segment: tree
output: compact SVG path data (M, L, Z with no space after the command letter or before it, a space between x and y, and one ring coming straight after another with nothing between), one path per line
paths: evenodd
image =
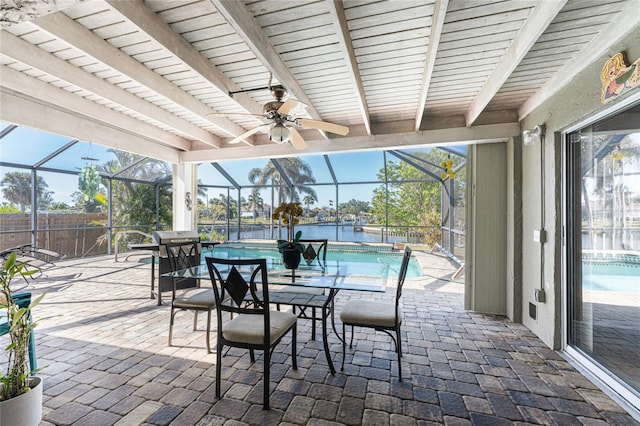
M71 206L63 202L53 202L50 207L50 210L71 210Z
M1 202L3 203L0 203L0 214L16 214L20 213L20 209L13 204L5 202Z
M362 213L368 212L371 208L369 201L361 201L353 199L345 203L340 203L339 207L339 211L344 214L352 214L358 216Z
M260 212L264 211L264 202L256 187L249 196L248 201L252 210L254 220L254 224Z
M303 203L305 204L307 211L307 216L309 213L310 209L310 205L314 204L315 202L314 198L310 195L306 195L303 199Z
M25 214L27 206L31 206L31 174L28 172L8 172L0 183L2 187L3 196L6 200L19 206L21 213ZM38 209L47 209L53 200L53 192L48 190L48 185L42 177L38 175L36 184L37 200L37 205Z
M75 207L87 213L98 213L104 211L105 205L96 199L90 199L84 194L80 191L76 191L71 194L71 197ZM105 197L103 193L98 193L104 197Z
M155 229L156 211L156 183L157 179L171 174L171 170L168 164L162 161L153 159L147 159L127 170L127 177L134 180L139 180L143 182L112 180L113 220L114 225L142 225L147 227L141 229L144 233ZM112 175L136 162L141 156L121 151L110 149L116 158L97 168L104 175ZM164 184L159 184L158 188L159 196L159 217L160 223L171 223L172 219L171 186ZM104 193L97 196L104 197Z
M296 202L300 202L300 193L309 195L317 202L317 195L314 189L308 186L316 182L310 166L305 162L298 158L283 158L277 160L293 185L293 187L288 187L275 166L272 160L268 162L263 169L257 168L250 170L248 178L251 183L260 187L266 187L270 184L277 188L277 204L289 201Z
M214 221L216 220L220 221L221 220L225 220L227 212L226 206L218 202L220 200L214 199L210 199L210 206L211 216Z
M387 223L389 227L400 226L416 226L427 227L425 234L425 243L430 244L440 241L441 211L441 200L443 185L440 180L436 180L406 162L402 161L397 163L392 161L387 164L387 176L389 184L380 186L373 191L372 204L373 219L377 223L383 224ZM428 153L413 154L432 164L439 164L448 158L447 154L433 149ZM385 169L379 169L378 178L384 181L385 177ZM441 172L435 168L427 166L425 162L425 167L437 174Z
M216 220L220 220L231 219L237 216L237 203L232 198L220 193L217 198L210 199L210 207L212 211L213 217Z

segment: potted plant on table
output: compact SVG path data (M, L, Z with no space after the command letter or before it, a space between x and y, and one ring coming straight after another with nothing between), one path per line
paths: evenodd
M6 349L7 367L6 374L0 371L0 425L38 425L42 416L42 378L29 376L37 371L30 370L28 353L31 333L36 325L31 318L31 310L43 299L44 293L29 303L30 295L26 294L27 299L21 299L20 294L13 294L10 286L13 278L17 275L27 276L38 272L38 269L25 270L26 263L17 261L16 252L12 252L6 259L0 270L0 318L9 334L9 343Z
M294 234L294 230L295 224L299 223L299 219L303 213L303 208L299 202L292 202L290 203L282 203L273 211L272 218L275 220L281 220L283 224L287 226L287 232L288 240L277 240L277 244L279 251L282 255L284 264L286 268L291 269L297 268L300 262L301 256L304 250L304 245L299 242L301 235L301 230Z

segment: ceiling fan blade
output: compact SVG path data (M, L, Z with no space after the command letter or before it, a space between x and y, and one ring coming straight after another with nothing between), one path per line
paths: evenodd
M308 145L302 136L295 128L291 127L289 127L289 128L291 135L291 140L290 138L291 143L296 150L301 150L305 149L309 146Z
M256 133L262 128L266 126L267 125L260 125L258 126L253 128L238 136L227 142L229 144L234 144L238 143L252 135Z
M290 115L291 110L295 108L299 103L298 101L293 99L289 98L278 108L278 113L285 115Z
M301 125L299 126L322 130L341 135L345 136L350 132L348 127L332 123L322 121L300 118L296 120L296 124Z

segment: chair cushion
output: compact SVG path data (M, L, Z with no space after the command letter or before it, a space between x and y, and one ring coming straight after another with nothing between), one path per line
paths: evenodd
M224 339L233 342L259 345L264 342L264 317L260 315L240 314L222 326L222 335ZM281 337L296 323L297 317L290 312L272 311L270 313L270 345Z
M176 293L176 296L173 302L173 307L184 308L201 308L203 309L212 308L216 306L215 296L212 288L191 288L182 293Z
M395 304L379 302L367 300L354 300L348 300L340 314L341 321L346 324L361 325L375 327L395 327L395 312L396 308ZM402 319L400 315L399 322L401 323Z

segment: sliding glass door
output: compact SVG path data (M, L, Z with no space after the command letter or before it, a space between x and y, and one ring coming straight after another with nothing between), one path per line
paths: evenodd
M640 397L640 104L567 135L567 215L567 283L568 345L590 360L597 369L632 395Z

